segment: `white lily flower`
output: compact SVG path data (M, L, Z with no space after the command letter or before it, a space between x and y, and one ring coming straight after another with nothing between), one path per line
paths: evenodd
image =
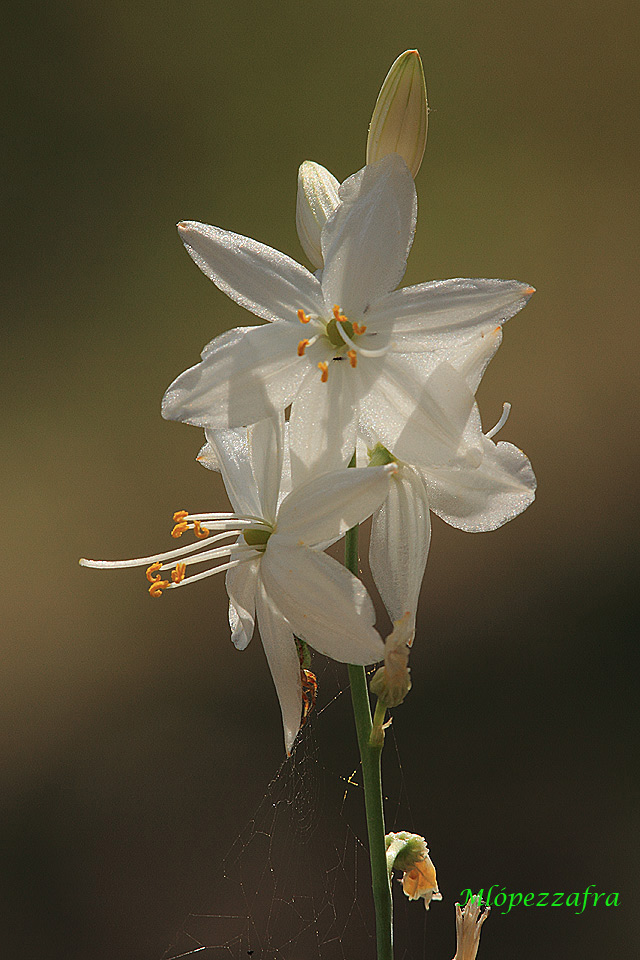
M233 643L241 650L250 642L256 620L281 706L286 750L289 754L301 724L302 698L301 667L293 635L337 661L365 665L384 658L384 644L374 627L375 611L364 585L342 565L317 548L335 540L372 513L388 493L390 477L396 468L394 464L374 470L344 469L318 477L280 498L284 424L282 418L258 423L251 428L211 432L200 456L208 466L220 469L235 512L191 514L181 510L174 515L174 538L191 528L198 539L182 548L143 558L120 561L80 560L81 565L102 569L145 566L152 596L225 571L230 603L230 619ZM196 574L186 575L191 564L216 563ZM161 572L171 570L171 576L163 580ZM230 539L234 542L212 547Z
M370 566L375 583L392 620L397 620L407 611L415 618L419 595L427 561L431 535L430 510L453 526L468 532L487 532L498 528L525 510L535 498L536 480L530 462L523 452L509 442L494 443L493 438L506 420L511 405L505 404L503 415L493 429L483 434L478 409L475 405L466 430L462 446L468 454L445 466L411 464L398 461L398 472L392 477L389 495L373 515L369 556ZM379 465L396 460L385 447L379 444L371 450L370 464Z
M359 171L340 186L338 206L322 228L321 241L324 268L320 279L285 255L255 241L214 227L192 222L179 224L180 234L193 260L220 289L269 324L238 328L216 338L204 350L201 362L178 377L164 395L163 416L212 429L245 425L276 414L291 403L291 455L294 484L317 471L331 470L349 462L358 432L374 431L386 447L408 462L446 463L463 434L474 403L472 391L455 368L474 350L478 337L496 328L525 305L534 289L517 281L463 279L432 282L395 290L403 275L416 221L416 195L413 179L402 158L394 153Z

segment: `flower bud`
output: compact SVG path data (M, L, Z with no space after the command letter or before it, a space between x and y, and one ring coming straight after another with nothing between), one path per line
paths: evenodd
M408 50L399 56L391 67L378 96L370 124L367 143L366 162L370 164L389 154L398 153L405 161L414 179L419 170L426 146L428 114L427 95L421 58L417 50Z
M321 235L323 227L339 204L338 191L340 186L339 182L326 168L312 161L304 161L299 168L296 213L296 222L299 239L304 251L315 268L322 268L324 264L321 246Z
M377 670L370 682L371 692L377 696L380 702L389 708L395 707L402 703L411 688L410 670L408 666L409 652L415 633L415 624L414 619L408 611L398 620L394 624L394 630L385 640L385 665Z
M402 883L404 892L410 900L425 899L425 909L429 909L430 900L443 900L438 888L435 868L429 856L429 852L425 839L420 836L403 831L398 833L391 833L385 836L387 865L390 877L393 869L403 871Z

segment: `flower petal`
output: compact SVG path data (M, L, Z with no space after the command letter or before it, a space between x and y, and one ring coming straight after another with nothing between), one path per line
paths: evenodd
M354 396L354 372L346 362L330 363L327 383L322 382L318 371L308 377L292 404L289 428L292 480L294 487L304 483L313 476L347 466L355 448L356 428L356 408Z
M178 230L187 250L200 269L225 293L243 307L265 320L288 319L295 322L298 308L302 308L308 313L318 313L323 301L319 282L308 270L284 254L255 240L205 224L188 221L178 224Z
M482 532L496 529L516 516L528 507L535 497L536 481L530 462L523 452L513 445L505 442L496 443L483 436L481 442L482 459L477 467L440 468L421 471L427 488L431 509L452 526L470 532Z
M260 501L249 457L249 450L246 428L206 430L207 443L200 452L198 459L211 469L219 470L222 475L226 491L235 512L240 515L261 516Z
M311 161L304 161L299 168L296 213L296 224L300 242L308 258L316 268L323 268L321 241L322 229L339 204L338 192L340 183L325 167Z
M261 577L272 600L290 623L296 635L322 653L340 662L367 664L384 658L384 643L374 628L375 612L370 598L363 584L342 565L325 554L297 544L276 533L269 540L261 565Z
M242 650L246 648L251 640L254 632L256 595L260 558L255 558L228 570L226 574L226 588L230 599L229 608L229 621L232 633L231 639L237 649Z
M446 464L455 458L474 404L474 397L463 377L449 364L441 363L423 381L412 365L402 362L402 357L388 355L370 385L369 391L360 404L360 419L366 433L372 433L399 459L412 464Z
M418 472L404 463L391 479L389 495L373 516L369 554L370 567L377 588L392 621L398 621L408 611L414 620L429 550L431 531L429 501L425 482Z
M419 284L393 291L372 307L367 319L374 330L390 331L399 353L414 350L444 350L460 340L466 340L470 334L475 336L487 327L491 328L502 324L525 306L535 290L529 285L515 281L476 279L454 279Z
M214 339L203 351L202 361L181 374L169 387L163 399L162 415L166 418L209 428L225 428L246 425L276 415L291 402L309 369L308 359L297 356L298 329L292 324L282 321L260 326L235 328Z
M407 166L399 155L392 154L361 170L345 181L340 188L340 205L325 226L322 235L322 250L325 264L322 280L326 311L330 311L336 303L349 318L360 320L371 305L395 288L402 278L414 234L417 209L415 186Z
M283 724L285 748L289 756L301 724L302 696L300 665L291 627L273 601L260 577L258 581L256 599L259 631L280 704Z
M278 416L259 422L248 428L247 433L248 447L253 477L260 505L259 516L273 523L275 522L283 463L284 431L284 412Z
M348 469L342 469L317 476L301 486L294 487L292 492L281 504L277 521L277 534L294 542L311 546L336 540L354 526L368 517L381 503L389 492L391 475L397 469L395 463L383 467Z

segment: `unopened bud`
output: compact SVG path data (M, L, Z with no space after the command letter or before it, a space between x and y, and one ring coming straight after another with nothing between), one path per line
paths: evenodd
M418 50L408 50L399 56L393 64L380 90L372 116L367 142L366 163L370 164L389 154L398 153L405 161L414 179L419 170L426 146L428 116L427 93L422 63Z
M308 258L316 268L323 268L323 257L321 247L321 234L324 226L339 204L338 192L340 185L338 180L325 168L319 164L311 161L304 161L299 168L296 213L296 224L300 242Z
M414 619L408 611L398 620L394 624L394 631L385 639L385 661L384 666L377 670L370 682L371 692L376 695L381 703L388 708L396 707L403 702L411 687L410 671L408 664L410 649L415 633L415 626Z

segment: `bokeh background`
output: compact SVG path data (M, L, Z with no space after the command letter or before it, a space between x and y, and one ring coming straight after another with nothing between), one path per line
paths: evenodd
M154 0L35 4L28 0L8 13L3 133L3 457L1 717L3 956L35 960L158 960L190 910L217 912L221 858L260 802L283 757L278 707L258 639L241 655L229 643L221 577L152 603L135 573L82 571L76 558L138 556L163 548L174 509L225 509L219 479L196 465L200 431L160 419L161 393L212 337L247 318L196 269L178 242L174 223L195 218L250 235L301 259L294 219L297 165L310 157L344 178L363 163L367 125L380 84L393 59L408 46L422 51L432 109L426 158L418 179L420 222L405 282L459 276L516 277L537 287L532 303L510 325L478 396L487 428L498 419L504 399L515 405L502 437L524 447L539 475L539 498L525 515L493 534L469 536L436 521L412 666L415 689L393 722L414 823L390 823L427 834L446 900L433 908L412 959L453 955L452 905L462 888L498 885L510 891L620 891L618 908L495 911L484 931L481 958L630 956L636 936L637 654L637 194L633 188L639 138L635 77L637 12L632 2L404 2L243 3ZM322 735L336 746L330 769L348 778L356 751L348 713L326 711ZM373 955L370 942L344 948L362 960Z

